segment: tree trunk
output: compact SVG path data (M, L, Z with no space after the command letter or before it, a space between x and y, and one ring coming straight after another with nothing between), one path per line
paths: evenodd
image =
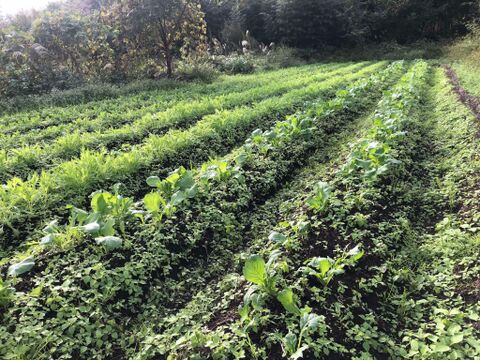
M170 47L168 44L165 48L164 55L165 53L165 59L167 74L168 77L172 77L173 71L173 61Z

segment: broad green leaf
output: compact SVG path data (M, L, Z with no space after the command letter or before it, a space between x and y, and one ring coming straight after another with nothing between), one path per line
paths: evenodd
M113 227L115 223L115 219L111 218L101 225L100 231L100 235L106 236L110 236L114 235L115 231Z
M289 331L289 333L285 336L284 340L284 344L286 348L288 353L292 354L296 351L297 343L297 336L293 333Z
M171 202L173 206L177 206L181 204L187 197L185 192L180 190L173 194L171 198Z
M213 179L217 176L217 172L215 168L211 166L205 170L201 176L202 179L209 180Z
M330 269L332 264L332 260L328 258L317 257L310 261L309 265L319 270L322 275L325 275Z
M300 327L302 331L308 330L309 331L315 331L318 327L321 319L318 315L311 313L303 313L300 319Z
M253 131L251 135L253 137L261 136L263 133L261 129L257 129Z
M93 197L91 201L91 208L96 212L102 213L103 214L108 213L109 209L108 203L108 199L111 194L107 193L98 193L93 196Z
M368 160L357 159L356 162L357 166L358 166L363 169L369 169L371 166L372 161Z
M304 233L307 231L310 225L311 224L307 221L299 221L296 226L297 226L299 232L303 234Z
M258 311L262 310L264 307L264 298L258 293L252 293L249 300L253 308L254 309Z
M247 155L245 153L241 153L235 158L235 162L238 166L242 166L246 161L247 159Z
M42 284L41 284L33 289L30 293L30 296L34 297L38 297L40 296L44 286L43 282Z
M249 315L249 308L248 304L244 304L243 306L239 307L239 312L240 318L244 321L246 321L248 319Z
M193 172L191 171L186 171L177 182L178 188L181 190L186 190L190 188L195 185L195 181L193 177Z
M82 230L87 233L91 233L96 232L100 230L100 224L97 222L93 222L88 224L87 224L81 227L81 231Z
M198 192L198 187L196 184L186 190L185 193L188 198L193 198Z
M272 232L271 232L268 238L271 242L272 241L276 242L280 244L284 244L288 239L286 236L278 232L274 231Z
M178 169L166 178L165 181L173 185L175 185L180 178L179 171L180 173L183 169L184 168L179 168L181 169Z
M318 181L316 188L325 194L330 194L333 189L332 188L328 183L321 181L319 183Z
M461 330L461 326L457 324L453 324L448 327L447 331L449 335L453 335L460 332Z
M295 360L303 358L303 352L307 350L309 347L308 345L304 345L297 349L294 354L292 354L290 358L291 360Z
M434 353L442 353L450 351L451 349L448 345L441 343L435 343L437 344L433 344L431 347Z
M48 234L51 234L55 232L57 232L58 220L53 220L43 229L43 233L44 232Z
M11 276L17 276L22 274L31 270L35 263L34 262L34 258L32 257L28 257L26 258L20 262L10 266L8 269L8 275Z
M155 176L151 176L147 178L146 183L151 187L158 187L160 185L161 181L159 177Z
M348 254L351 258L353 261L357 261L364 256L364 251L360 249L360 245L358 245L352 249L348 252Z
M456 334L458 335L453 335L450 339L450 344L452 345L457 344L462 342L464 337L463 334Z
M243 274L246 280L259 285L264 285L267 275L265 269L265 263L263 259L260 255L252 255L247 259L243 269Z
M86 211L85 210L74 207L72 207L71 212L72 216L76 221L76 222L81 224L82 223L86 220L89 215L90 214Z
M250 287L244 297L244 303L252 306L255 310L259 310L263 309L264 305L264 299L262 295L257 292L257 288L253 287Z
M47 245L53 242L55 238L55 234L50 233L50 234L47 235L41 238L40 243L42 245Z
M114 236L104 236L106 237L101 237L95 238L96 244L104 246L108 251L113 250L121 247L123 242L122 239Z
M290 288L286 288L278 293L277 298L278 300L283 306L287 311L293 314L298 315L300 314L300 310L297 305L295 301L293 292Z
M155 192L145 195L144 200L144 205L147 210L154 213L160 211L161 207L165 202L164 200L159 193Z

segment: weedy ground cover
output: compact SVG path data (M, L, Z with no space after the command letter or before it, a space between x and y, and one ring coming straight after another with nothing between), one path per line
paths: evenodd
M480 152L477 134L480 126L468 108L460 103L442 69L419 60L410 65L402 62L334 65L328 79L310 73L315 66L302 69L282 84L263 84L235 92L214 104L223 110L196 119L193 113L176 110L190 122L185 127L150 136L139 145L110 151L84 151L79 159L62 163L27 180L11 179L0 190L4 241L14 245L0 261L0 354L8 358L267 359L361 358L474 359L480 356L479 330L480 216ZM212 105L192 92L192 103ZM184 103L173 100L168 109Z
M324 217L326 222L333 220L339 221L334 227L339 227L348 212L342 208L339 197L333 193L334 180L329 178L333 186L312 181L308 184L309 194L296 195L301 199L287 201L289 210L282 209L285 214L295 214L296 218L288 218L283 221L265 238L258 239L250 252L256 248L261 249L261 254L253 255L244 260L243 273L246 281L255 284L247 290L237 282L238 278L233 274L224 280L223 286L233 287L226 291L227 297L216 300L221 308L227 306L224 324L217 319L223 315L209 313L210 307L200 310L200 313L191 310L203 306L202 301L209 301L210 297L205 298L201 293L185 310L166 319L164 326L159 332L143 341L144 349L139 358L153 356L159 352L164 351L178 357L212 353L216 356L234 357L244 353L256 358L265 358L271 356L262 345L274 343L281 344L285 357L300 355L310 347L302 343L302 338L307 335L307 343L326 346L330 339L313 339L309 336L318 331L322 336L326 329L319 330L319 326L325 327L325 317L313 314L310 301L305 309L299 307L297 295L293 293L305 287L315 289L314 283L302 282L300 286L286 286L285 272L291 272L297 282L308 277L316 278L321 286L316 290L327 289L331 281L356 264L364 256L364 251L359 247L360 240L343 239L325 246L323 242L329 240L315 237L320 234L319 223ZM168 327L169 321L187 321L190 316L208 319L208 326L199 319L199 325L211 329L212 333L205 331L199 332L199 327L185 328ZM231 323L237 316L231 316L231 304L242 298L244 303L240 310L238 322ZM421 64L404 77L396 89L400 90L409 77L421 75ZM277 331L286 329L282 326L271 328L271 324L283 324L291 330L283 339ZM384 110L391 109L390 94L379 104ZM337 172L337 178L344 179L346 173L342 165ZM342 350L337 344L332 343L325 351ZM380 118L383 114L380 108L369 120ZM326 209L334 208L340 218L336 219ZM351 152L344 162L348 164L354 156L355 152ZM313 256L323 251L324 257ZM367 179L360 169L360 178ZM320 192L322 207L318 206ZM313 178L318 180L318 175L315 171ZM338 254L328 258L327 255L332 253ZM277 306L283 307L283 313ZM255 344L261 339L261 345Z
M336 76L324 81L312 84L305 88L293 90L281 96L264 100L251 107L239 107L232 111L220 111L204 118L186 130L173 130L162 136L151 135L141 145L124 152L84 151L79 159L63 163L50 171L44 171L40 174L33 173L26 182L14 177L0 189L0 221L6 233L5 238L15 241L24 240L24 233L32 230L37 221L51 214L65 214L65 205L83 206L88 195L99 188L111 186L117 182L123 182L126 186L127 194L140 194L145 187L142 179L151 174L162 176L181 165L188 166L192 163L198 163L218 154L227 152L237 144L242 142L250 131L259 126L267 126L280 117L289 113L300 107L307 101L323 96L332 96L338 88L380 69L385 66L384 61L367 66L354 73Z
M478 72L478 68L467 62L456 62L452 64L452 67L455 71L463 87L473 95L479 97L480 97L480 81L479 83L480 78Z
M72 216L67 225L53 223L47 228L44 245L52 248L49 253L79 233L83 234L77 241L75 251L69 252L70 256L61 253L57 256L38 255L37 266L30 273L41 272L37 278L45 279L45 272L53 271L52 283L44 283L37 310L33 310L37 305L30 304L21 315L14 309L10 315L31 318L29 312L48 311L48 299L63 298L55 307L62 317L71 318L73 309L69 299L91 316L70 326L69 336L73 342L75 333L91 332L93 323L119 314L135 316L134 308L140 306L148 293L149 285L157 279L165 282L165 287L174 286L177 271L188 265L193 265L189 258L205 251L216 257L229 254L241 241L242 230L248 223L248 209L261 201L277 188L293 169L302 164L302 158L315 148L344 121L362 111L369 103L363 95L377 93L402 71L402 64L394 64L384 72L364 80L359 80L352 88L339 91L334 99L312 104L307 111L280 121L268 131L255 131L244 146L223 159L213 160L196 169L179 169L163 181L153 175L146 182L155 189L143 198L146 212L137 207L125 212L124 199L115 194L98 193L92 199L92 210L88 213L79 209L72 209ZM79 351L84 348L85 355L89 354L87 335L81 342L67 343L64 331L60 334L57 321L49 318L42 327L56 344L62 338L63 348L74 346L71 351ZM120 316L112 326L95 330L111 340L102 339L98 354L111 352L116 338L122 333ZM70 283L69 295L52 285L58 280L73 277L77 279ZM93 258L104 270L91 268ZM31 338L25 342L38 345L38 341ZM87 241L93 235L97 244ZM122 228L122 221L125 217L127 226ZM81 289L81 300L75 293ZM179 244L175 237L183 239Z
M361 358L367 356L414 358L477 358L480 352L478 340L478 295L473 284L479 276L478 255L480 250L477 233L478 219L468 205L467 214L457 217L455 202L472 204L472 193L460 179L473 183L476 177L469 168L478 168L478 143L468 127L476 126L474 117L465 108L458 114L458 105L443 74L435 69L432 90L428 91L425 77L405 83L404 91L415 83L418 89L408 97L398 87L374 116L374 126L364 139L385 141L398 162L384 161L390 167L372 174L372 167L357 161L371 157L372 152L359 141L354 142L353 149L334 175L324 174L331 190L322 192L322 208L312 201L326 185L312 179L309 194L302 193L289 201L279 213L288 214L269 234L258 239L248 255L237 260L238 270L197 295L184 309L152 324L149 336L140 335L141 349L130 354L135 358L143 359L169 354L175 358L194 356L228 358L317 358L322 357ZM445 207L454 191L468 190ZM396 102L401 113L389 111ZM379 118L390 124L387 132ZM465 158L474 161L465 166ZM452 154L452 146L460 151ZM465 116L470 119L460 125ZM352 159L357 167L352 170Z

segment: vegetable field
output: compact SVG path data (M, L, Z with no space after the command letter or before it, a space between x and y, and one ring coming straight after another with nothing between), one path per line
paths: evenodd
M212 83L180 83L167 90L153 90L70 106L42 108L0 116L0 310L0 356L6 359L472 359L480 358L480 114L478 80L464 78L461 67L450 68L419 60L314 64L246 75L224 76Z

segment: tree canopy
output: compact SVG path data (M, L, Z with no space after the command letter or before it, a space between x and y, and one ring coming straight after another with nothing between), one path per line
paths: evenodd
M0 95L27 94L50 90L54 87L61 89L92 78L113 81L173 74L175 59L204 53L215 45L231 51L240 51L248 29L248 39L266 44L278 43L297 48L320 49L326 46L349 47L353 45L387 41L407 43L422 39L436 40L465 34L466 24L479 15L479 2L470 0L92 0L67 0L62 2L50 4L45 11L34 11L0 19Z

